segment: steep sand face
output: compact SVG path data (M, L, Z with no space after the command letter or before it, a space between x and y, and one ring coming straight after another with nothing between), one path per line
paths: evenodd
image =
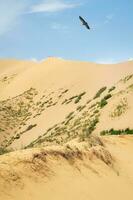
M13 153L2 156L0 160L0 199L13 200L23 199L34 200L38 199L39 200L47 199L48 200L68 200L66 199L74 200L72 199L81 200L99 200L106 199L113 200L111 199L118 200L118 199L125 200L125 199L132 200L133 198L133 173L132 168L133 164L133 160L131 155L133 154L133 137L129 136L125 136L121 137L116 136L114 137L104 137L104 140L106 147L111 153L115 162L112 166L107 164L92 154L86 155L84 151L81 150L84 154L83 158L75 156L75 160L74 163L71 159L60 156L58 156L57 152L63 152L60 148L51 147L53 154L47 153L39 154L40 150L38 149L25 150L27 151ZM106 158L108 160L109 158L109 154Z

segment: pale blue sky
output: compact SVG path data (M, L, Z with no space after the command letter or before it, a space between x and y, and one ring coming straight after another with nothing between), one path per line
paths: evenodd
M104 63L121 62L133 58L133 0L66 0L0 0L0 58L9 58L24 59L28 60L33 59L40 60L50 56L61 57L65 59L82 60ZM79 15L83 16L88 22L92 30L89 31L83 27L78 19Z

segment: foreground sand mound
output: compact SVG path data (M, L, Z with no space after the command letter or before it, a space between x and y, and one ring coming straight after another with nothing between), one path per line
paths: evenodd
M64 200L68 199L73 200L73 199L80 200L99 200L106 199L113 200L123 199L133 200L133 194L132 190L133 186L133 171L132 173L133 160L131 156L133 152L133 137L125 136L121 137L115 136L115 138L110 136L111 137L104 137L104 142L106 147L99 145L95 147L89 148L87 143L67 145L65 147L55 146L39 149L32 149L15 152L1 156L0 163L0 199L3 200L25 200L41 200L45 199L50 200Z

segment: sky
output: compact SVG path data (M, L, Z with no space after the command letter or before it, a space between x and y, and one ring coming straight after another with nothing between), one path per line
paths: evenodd
M50 56L64 58L62 59L76 60L80 60L101 63L115 63L133 59L133 0L59 0L0 0L0 58L13 59L19 59L39 61L44 59ZM81 23L79 19L79 15L83 17L88 23L91 29L87 30Z

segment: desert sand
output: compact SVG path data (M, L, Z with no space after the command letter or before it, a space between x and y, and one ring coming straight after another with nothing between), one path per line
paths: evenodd
M124 134L120 135L110 135L100 136L102 132L107 132L112 129L117 131L133 129L132 114L133 116L133 61L116 64L98 64L86 62L74 61L68 61L61 59L51 57L41 62L9 60L0 60L0 144L2 151L9 151L10 152L0 156L0 199L3 200L36 200L40 200L44 199L49 200L55 199L62 200L70 199L83 200L101 200L105 199L112 200L120 200L133 200L133 171L132 173L133 163L132 155L133 151L133 136Z
M43 157L37 158L33 160L33 155L37 154L40 151L38 149L28 150L21 152L17 152L2 156L0 162L0 199L13 200L23 199L34 200L38 199L41 200L46 199L51 200L55 199L62 200L70 199L87 200L108 199L110 200L115 199L119 199L123 200L127 199L132 200L133 196L133 174L132 170L133 162L132 156L133 150L133 137L129 136L121 137L115 137L105 138L107 147L110 151L113 156L114 163L113 166L107 164L93 156L91 152L84 154L83 159L75 158L75 162L73 163L66 159L60 156L51 155L47 154L45 161ZM109 160L108 156L106 159ZM54 150L54 147L51 148Z

